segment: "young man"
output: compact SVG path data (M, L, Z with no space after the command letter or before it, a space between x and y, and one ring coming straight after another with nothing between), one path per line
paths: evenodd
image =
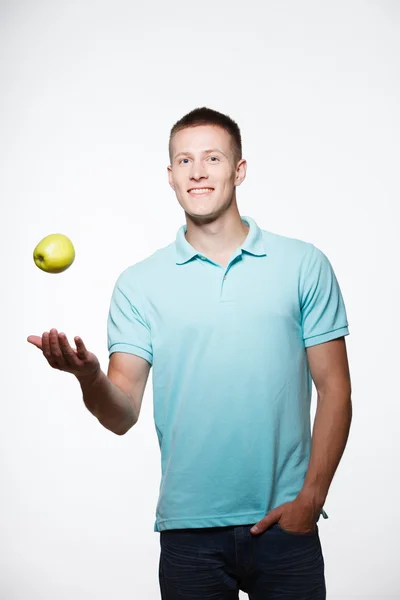
M65 335L54 330L27 339L41 349L51 366L73 373L80 383L85 404L104 426L122 436L137 422L149 371L153 365L154 420L161 452L162 475L154 530L160 533L159 581L163 600L206 600L238 600L239 589L248 593L250 599L322 600L326 597L323 558L317 525L327 494L347 441L352 415L350 378L344 337L349 333L346 312L339 286L327 257L312 244L261 230L252 218L239 216L235 190L246 177L239 127L229 117L204 107L188 114L171 129L169 181L185 214L187 224L180 228L175 241L122 272L114 286L108 321L109 368L105 376L95 355L87 351L81 339L75 337L76 351L70 346ZM312 379L318 392L317 412L311 437L310 410Z

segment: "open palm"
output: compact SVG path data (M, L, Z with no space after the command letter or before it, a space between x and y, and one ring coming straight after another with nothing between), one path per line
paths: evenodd
M100 370L100 365L96 356L87 350L81 338L77 336L74 339L76 346L75 350L69 343L67 337L64 333L60 333L55 329L51 329L50 332L44 332L42 336L38 336L32 335L28 336L27 341L35 346L42 351L50 366L56 369L74 374L79 378L84 378L88 376L95 376Z

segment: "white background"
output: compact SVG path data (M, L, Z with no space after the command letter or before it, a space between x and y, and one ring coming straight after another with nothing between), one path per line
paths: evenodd
M107 370L106 318L112 289L119 272L173 240L185 217L167 181L169 128L192 108L205 105L230 115L241 127L249 174L237 193L240 212L253 217L261 228L312 242L330 257L345 298L351 333L347 340L353 387L354 418L347 449L335 477L325 506L330 518L320 522L329 600L400 598L399 539L399 263L400 8L397 0L320 2L272 1L159 2L15 1L0 2L1 78L1 282L1 395L0 600L151 600L160 598L158 579L159 535L153 531L160 474L160 455L153 423L151 377L146 391L139 424L121 438L104 429L84 406L75 378L51 369L40 352L26 342L26 337L56 327L71 338L79 333ZM76 263L62 275L49 275L35 268L32 249L44 236L55 231L69 235L76 246Z

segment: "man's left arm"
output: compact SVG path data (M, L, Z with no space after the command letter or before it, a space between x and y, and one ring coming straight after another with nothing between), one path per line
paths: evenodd
M308 347L306 351L310 370L317 392L317 406L313 428L311 452L308 468L300 496L314 505L318 512L324 504L330 486L346 446L349 434L352 417L351 384L345 338L341 337L328 342Z
M347 315L339 285L332 267L326 255L314 246L309 244L307 258L303 260L300 270L299 282L301 323L305 350L307 354L309 369L317 391L317 408L313 428L310 457L303 485L296 498L273 509L260 521L251 529L251 533L260 533L277 522L286 530L298 533L307 533L314 530L333 478L347 443L352 417L351 386L345 338L348 333Z

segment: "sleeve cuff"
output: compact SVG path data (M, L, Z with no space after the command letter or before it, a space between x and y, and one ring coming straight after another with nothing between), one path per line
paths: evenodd
M153 361L153 357L151 353L144 349L138 346L130 344L124 343L113 343L109 348L109 358L114 352L119 352L131 354L138 356L148 361L152 366Z
M327 342L337 338L349 335L348 325L343 327L339 328L326 333L314 336L309 337L304 339L304 344L306 348L312 346Z

